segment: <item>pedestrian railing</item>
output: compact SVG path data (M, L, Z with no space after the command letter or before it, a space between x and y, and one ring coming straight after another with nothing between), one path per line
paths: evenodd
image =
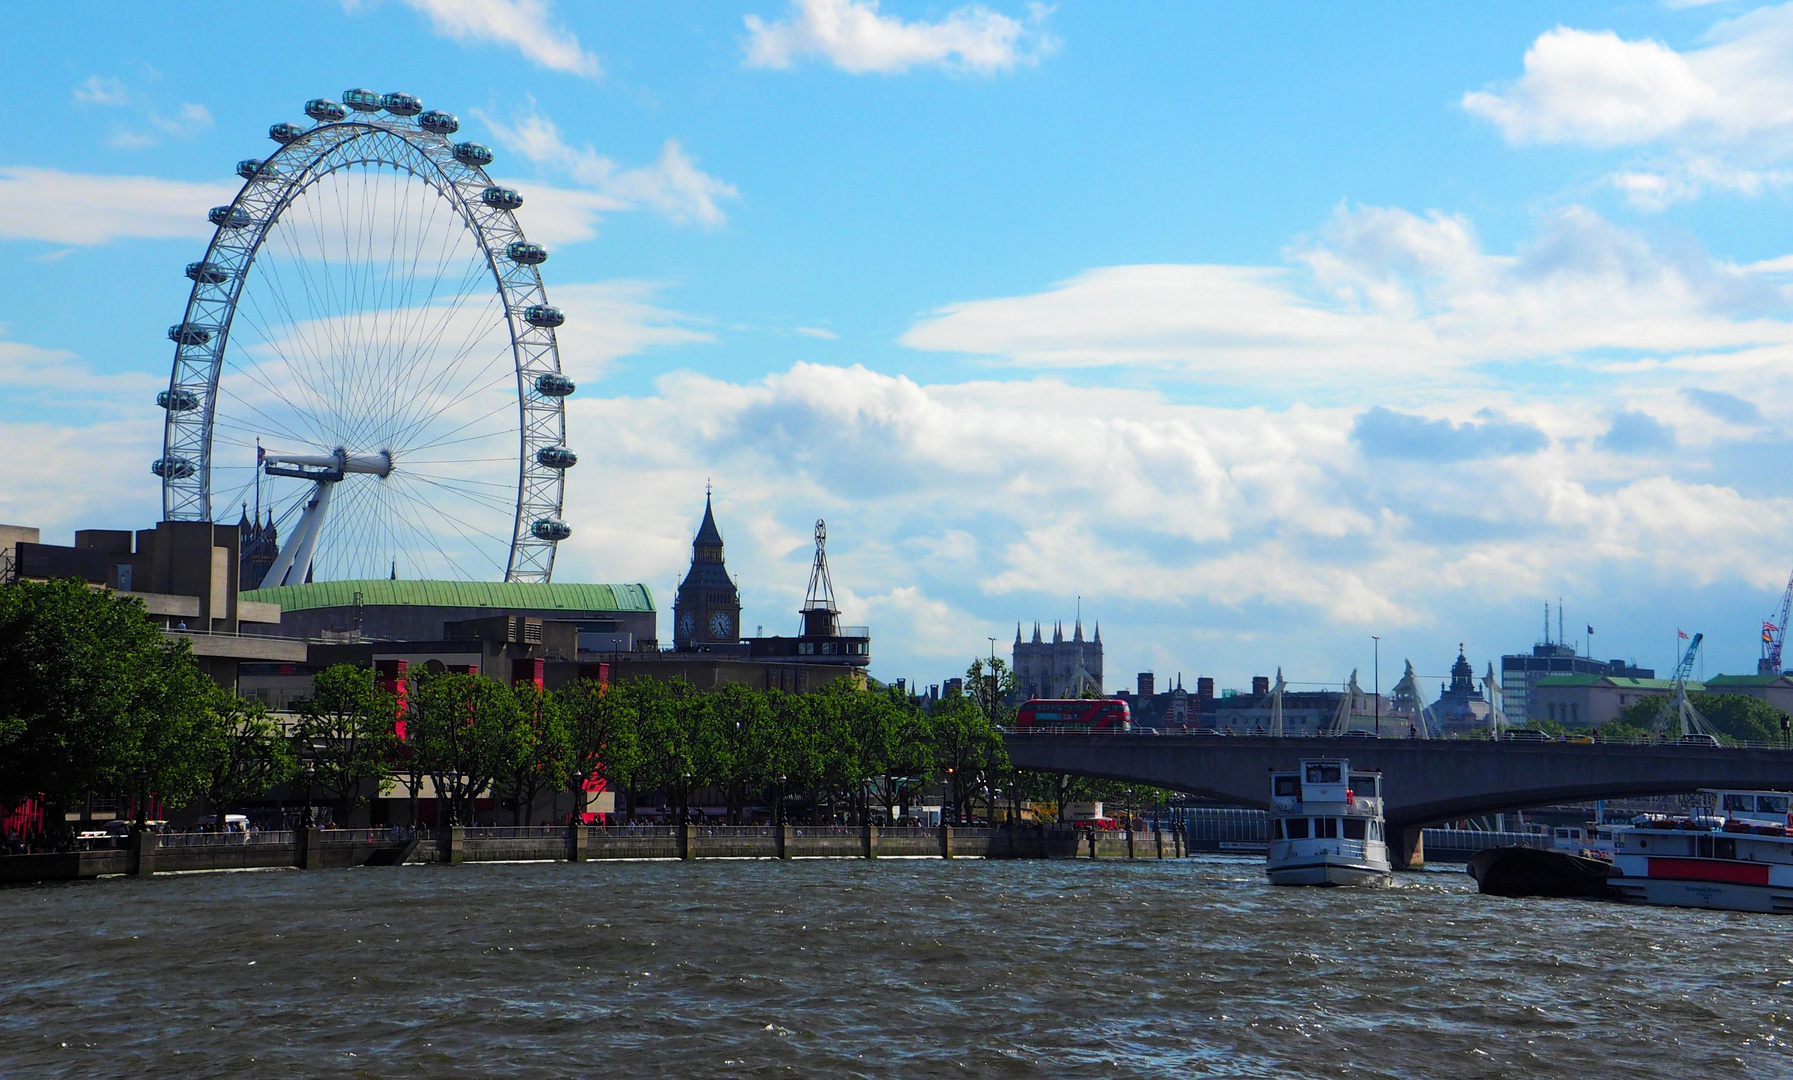
M566 826L547 825L549 826L464 826L463 837L467 840L530 839L542 839L566 836Z
M291 844L295 843L295 833L289 829L245 832L165 832L156 835L156 847L160 850L169 850L193 848L209 848Z

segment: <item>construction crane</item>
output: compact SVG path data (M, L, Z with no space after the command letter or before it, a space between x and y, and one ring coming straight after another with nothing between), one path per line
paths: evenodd
M1758 674L1780 675L1782 671L1782 650L1785 632L1789 621L1789 613L1793 608L1793 577L1791 575L1776 617L1773 622L1764 622L1762 629L1762 655L1758 663Z
M1689 646L1675 669L1674 683L1674 696L1663 712L1677 717L1680 725L1680 733L1683 737L1693 734L1710 735L1714 733L1705 719L1691 704L1687 695L1686 685L1692 674L1695 660L1703 639L1703 633L1697 632L1691 638Z

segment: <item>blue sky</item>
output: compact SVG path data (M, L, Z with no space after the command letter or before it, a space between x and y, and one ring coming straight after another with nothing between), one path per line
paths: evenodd
M0 437L9 462L0 515L64 539L76 527L140 527L157 516L158 388L209 208L234 192L237 159L267 154L266 126L353 85L412 91L499 151L491 173L525 191L524 228L551 248L548 294L569 313L562 360L582 383L569 414L573 472L558 577L646 581L668 602L711 479L750 627L790 631L806 580L810 523L824 516L847 618L874 625L876 675L937 681L1025 621L1100 617L1112 686L1145 669L1236 684L1281 665L1292 681L1335 682L1370 663L1370 634L1425 674L1444 674L1463 640L1476 667L1538 639L1542 602L1563 596L1572 639L1594 624L1596 652L1668 668L1677 627L1707 632L1706 672L1753 670L1757 634L1793 566L1793 503L1785 496L1793 163L1793 8L1742 4L1136 5L752 0L746 4L555 5L542 0L322 0L305 4L27 7L9 15L8 136L0 158Z

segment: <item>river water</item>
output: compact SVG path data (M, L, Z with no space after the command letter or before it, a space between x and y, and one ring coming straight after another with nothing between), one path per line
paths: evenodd
M1408 874L1388 890L1271 889L1257 860L1215 857L1163 862L859 860L502 864L175 875L0 890L0 1076L11 1077L1417 1077L1727 1078L1793 1076L1787 1017L1793 1009L1793 924L1786 917L1483 898L1461 873Z

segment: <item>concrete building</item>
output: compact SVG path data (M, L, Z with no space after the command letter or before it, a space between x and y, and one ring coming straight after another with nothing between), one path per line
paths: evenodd
M1553 721L1574 727L1596 727L1615 719L1622 710L1646 698L1667 699L1674 694L1674 681L1611 675L1576 674L1543 676L1534 683L1531 696L1532 719ZM1691 682L1686 685L1689 692L1704 692L1705 684Z
M1517 725L1528 719L1547 719L1532 691L1541 679L1551 677L1569 676L1614 677L1647 680L1654 680L1655 670L1633 666L1618 659L1603 661L1578 655L1574 647L1563 643L1546 641L1535 645L1530 654L1505 655L1501 659L1501 686L1505 712L1510 723Z
M1786 713L1793 714L1793 676L1783 674L1717 675L1704 681L1705 692L1712 694L1736 694L1760 698Z
M222 686L236 688L239 663L303 661L305 645L266 636L277 631L282 615L279 605L241 594L239 536L235 525L164 521L147 530L77 530L72 547L40 543L36 528L0 526L0 538L10 541L6 580L76 578L139 601L168 638L186 641L201 669Z
M1015 674L1018 699L1043 698L1075 698L1087 691L1103 693L1103 651L1098 622L1093 638L1086 642L1079 616L1071 639L1065 639L1061 624L1055 624L1050 642L1043 640L1041 623L1034 622L1032 641L1024 642L1019 623L1012 653L1012 669Z

